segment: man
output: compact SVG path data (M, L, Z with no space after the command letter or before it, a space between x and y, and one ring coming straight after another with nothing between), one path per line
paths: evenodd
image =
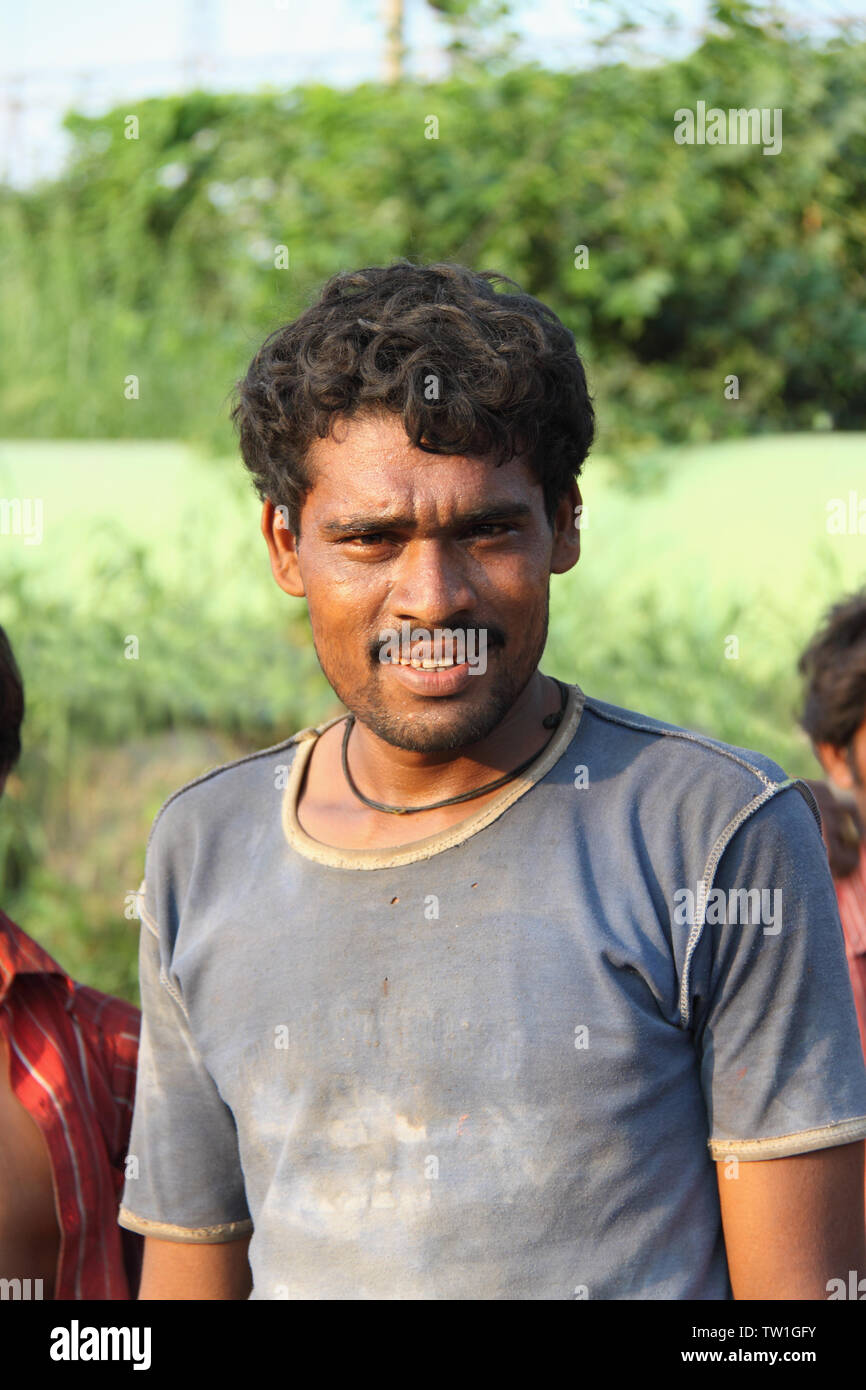
M806 678L802 725L828 778L837 790L837 798L826 812L822 805L829 851L864 1054L866 1050L866 847L861 834L866 821L866 592L859 592L833 606L800 659L799 670Z
M769 760L612 706L541 674L550 580L579 559L580 470L593 437L593 413L572 335L546 306L520 291L497 293L495 273L403 261L333 277L310 309L268 339L251 364L236 409L243 455L263 502L262 526L276 583L307 602L315 648L326 678L350 713L191 782L167 801L154 824L147 852L141 931L142 1054L131 1144L141 1175L125 1187L121 1224L147 1235L142 1299L611 1299L826 1298L828 1281L864 1264L862 1207L866 1085L835 900L811 797Z
M0 910L0 1287L4 1298L125 1300L136 1295L141 1263L141 1238L118 1229L117 1215L134 1094L140 1012L134 1006L76 982L30 937ZM24 713L23 682L5 631L0 627L0 795L21 753L20 730Z

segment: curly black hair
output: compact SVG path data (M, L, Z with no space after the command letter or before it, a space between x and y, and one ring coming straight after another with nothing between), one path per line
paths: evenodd
M521 453L542 488L548 521L581 468L594 438L594 412L574 337L550 308L524 291L508 277L494 271L476 272L448 261L422 266L401 258L390 265L334 274L325 284L318 299L294 321L272 333L256 353L243 380L237 382L232 418L239 433L241 454L260 498L286 507L289 529L298 537L302 504L314 481L305 464L314 438L326 438L336 417L350 418L361 412L399 414L410 442L428 453L491 456L498 465ZM494 282L514 286L514 292L497 293Z
M804 706L800 722L814 744L823 742L840 749L847 748L866 717L866 590L854 594L835 604L826 614L822 625L799 659L798 670L806 679Z
M22 677L5 630L0 626L0 779L4 778L17 763L21 752L20 730L24 715L24 693Z

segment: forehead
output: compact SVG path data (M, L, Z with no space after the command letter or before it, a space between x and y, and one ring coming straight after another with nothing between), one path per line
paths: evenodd
M520 500L532 503L534 492L541 498L542 490L522 456L517 456L498 468L491 459L474 456L430 454L412 445L398 414L365 414L335 421L332 437L314 440L307 455L313 484L303 507L320 519L345 511L377 513L399 509L440 517L456 509L495 500Z

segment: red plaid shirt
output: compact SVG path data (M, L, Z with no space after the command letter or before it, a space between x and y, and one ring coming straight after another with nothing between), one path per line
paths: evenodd
M837 899L844 936L863 1048L866 1056L866 841L861 846L859 862L853 874L835 882Z
M0 1024L9 1044L11 1088L19 1101L37 1123L46 1140L51 1162L61 1238L54 1295L56 1299L126 1300L136 1295L142 1242L116 1224L134 1096L140 1012L130 1004L73 981L47 953L0 910Z

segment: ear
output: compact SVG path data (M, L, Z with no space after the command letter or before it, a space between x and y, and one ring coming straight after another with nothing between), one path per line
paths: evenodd
M578 483L574 481L565 497L561 499L554 517L553 532L554 536L551 560L551 573L563 573L574 567L580 556L581 525L583 520L583 503Z
M299 564L297 539L287 526L286 509L267 500L263 505L261 527L267 546L273 575L280 588L293 597L305 597L305 591Z
M816 754L827 775L835 785L842 789L850 790L855 784L845 750L828 743L818 743L814 745Z

